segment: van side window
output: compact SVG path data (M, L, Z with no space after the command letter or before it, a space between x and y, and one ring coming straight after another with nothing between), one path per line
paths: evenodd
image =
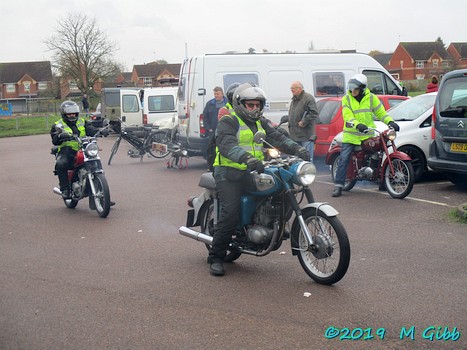
M315 89L314 94L316 96L340 96L344 95L345 91L345 78L343 72L322 72L313 74L314 88Z
M138 103L137 96L131 95L123 95L122 98L122 104L123 104L122 108L123 112L135 112L139 111L139 107Z
M395 95L399 95L399 90L394 82L387 76L383 72L366 70L362 73L367 76L368 82L367 88L368 87L372 93L376 94Z
M258 75L254 73L240 73L238 74L225 74L223 77L223 86L224 92L226 92L228 87L232 84L235 83L253 83L259 86L259 82Z

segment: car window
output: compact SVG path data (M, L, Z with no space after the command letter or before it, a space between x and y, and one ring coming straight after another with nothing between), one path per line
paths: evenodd
M319 114L319 118L320 124L330 124L332 120L335 116L341 105L341 101L327 100L321 100L317 102L317 107Z
M410 99L405 100L389 110L388 113L395 121L412 120L417 119L421 115L434 106L436 95L434 94L423 94Z
M392 108L399 104L403 101L405 100L401 99L397 99L389 98L388 100L389 108Z
M160 95L158 96L149 96L148 99L148 108L149 112L160 112L173 111L175 108L174 103L174 99L172 95Z
M464 77L456 77L458 78L453 78L446 81L442 88L442 94L440 94L440 99L439 103L440 111L441 116L446 117L454 117L458 118L467 117L467 79Z

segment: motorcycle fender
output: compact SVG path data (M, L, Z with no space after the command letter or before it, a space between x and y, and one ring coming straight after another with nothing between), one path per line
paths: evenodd
M410 156L405 153L400 151L398 151L391 153L389 156L390 159L399 159L405 161L410 161L412 160Z
M300 223L296 217L292 225L291 238L292 255L297 255L299 246L299 239L298 235L300 231ZM316 203L310 203L305 206L302 210L303 211L309 208L319 209L320 210L329 217L337 216L338 211L328 204L324 203L314 202Z
M187 227L192 227L201 225L199 221L200 219L199 215L204 204L211 199L211 195L209 191L204 191L197 197L193 199L193 211L192 213L188 212L187 221L189 220L193 221L191 226L187 225Z

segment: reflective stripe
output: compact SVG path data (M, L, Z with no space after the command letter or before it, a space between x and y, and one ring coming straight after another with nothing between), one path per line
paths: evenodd
M76 151L79 149L79 145L77 141L68 141L61 143L58 147L58 152L64 147L69 147ZM79 137L83 137L86 136L85 125L85 121L81 118L76 122L76 126L79 132ZM64 123L62 119L61 119L56 122L55 123L56 126L60 128L65 132L71 135L73 134L73 132L71 128L65 123Z

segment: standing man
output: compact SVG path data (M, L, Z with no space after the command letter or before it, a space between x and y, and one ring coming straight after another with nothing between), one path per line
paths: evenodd
M203 116L204 126L209 136L212 136L215 131L217 127L218 121L218 114L220 109L225 106L228 101L223 92L222 88L217 86L213 90L214 94L214 98L207 102L203 111Z
M88 117L89 111L89 104L87 96L87 94L84 94L81 103L82 101L83 109L84 113L85 111L86 117Z
M299 144L307 148L310 154L310 161L313 161L314 141L316 140L315 129L315 121L318 116L318 113L315 99L312 95L304 91L303 85L300 81L296 81L291 84L292 99L289 110L289 119L288 124L289 126L290 138Z
M369 127L374 129L376 126L372 117L375 116L380 120L396 131L399 131L399 127L387 113L384 107L376 95L372 94L367 87L367 77L362 74L356 74L348 81L348 92L342 99L342 111L344 123L343 132L342 150L335 178L335 187L332 193L333 198L341 196L343 187L345 183L347 168L354 148L359 145L365 140L375 136L374 131L368 132Z

